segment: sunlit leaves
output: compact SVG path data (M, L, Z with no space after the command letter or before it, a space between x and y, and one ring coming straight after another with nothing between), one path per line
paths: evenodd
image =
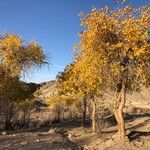
M150 65L149 58L150 58L149 43L148 41L149 37L148 33L150 28L150 24L149 7L143 7L135 9L130 6L126 6L125 8L116 10L110 10L107 6L100 10L96 9L92 10L91 13L82 15L82 23L85 29L82 33L80 37L81 40L80 43L82 60L83 59L91 60L93 62L95 61L97 65L95 67L91 62L91 64L95 70L103 70L98 75L102 80L103 74L107 75L105 79L107 84L115 87L117 83L121 80L124 67L128 70L128 77L133 80L138 78L140 84L142 81L144 76L135 68L140 68L145 70L145 66L149 70ZM88 69L88 61L86 61L85 65ZM87 71L84 73L86 74L89 72ZM94 75L94 73L91 74Z
M16 101L22 99L24 99L30 95L26 88L27 88L25 84L20 81L20 77L22 72L26 71L31 67L34 65L39 65L43 64L45 60L45 56L41 47L38 43L34 42L29 42L27 45L23 40L23 39L15 34L9 34L1 36L0 41L0 100Z
M21 72L26 70L30 68L33 65L43 64L45 57L43 53L42 49L39 44L35 42L31 42L28 44L24 44L22 38L14 34L9 34L7 35L2 37L0 41L0 51L1 65L3 65L6 70L9 70L10 75L15 76L20 75Z

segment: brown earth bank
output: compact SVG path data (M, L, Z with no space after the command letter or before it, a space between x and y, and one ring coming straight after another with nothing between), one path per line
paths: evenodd
M87 128L80 127L80 122L76 121L65 121L45 127L41 127L28 130L11 131L7 131L1 132L0 139L0 150L56 150L78 150L82 149L87 150L139 150L150 150L150 117L149 113L144 115L135 115L131 117L127 116L126 119L126 127L127 131L128 139L123 142L116 140L116 136L117 126L115 125L106 126L102 124L103 128L101 131L96 134L92 133L90 126L85 127Z

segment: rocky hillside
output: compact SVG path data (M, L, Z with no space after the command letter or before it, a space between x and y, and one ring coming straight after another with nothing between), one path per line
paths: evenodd
M39 89L35 92L35 97L37 97L41 99L44 99L49 97L55 93L57 91L55 89L56 85L56 81L52 80L53 81L44 82L46 83L41 83L41 85Z
M146 109L150 110L150 89L146 88L143 88L139 93L136 92L131 95L132 94L127 94L127 104L126 102L127 107L134 107ZM49 97L55 94L56 92L56 81L54 80L50 81L44 83L41 83L38 89L35 93L35 97L40 98L38 99L44 100Z

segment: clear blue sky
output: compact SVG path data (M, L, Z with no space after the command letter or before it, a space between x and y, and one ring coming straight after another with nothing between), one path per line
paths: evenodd
M62 71L64 67L68 64L72 62L72 51L73 45L78 39L78 33L82 30L80 26L80 19L78 16L78 12L89 12L92 6L96 6L96 7L100 8L106 5L108 5L113 8L114 6L114 0L0 0L0 32L4 33L7 32L13 32L17 34L22 36L26 41L34 39L40 43L48 57L48 60L50 63L49 67L45 66L45 67L33 69L34 70L23 78L26 82L37 82L37 83L50 80L55 79L56 74L60 71ZM128 0L130 5L131 4L135 7L143 5L150 5L150 0Z

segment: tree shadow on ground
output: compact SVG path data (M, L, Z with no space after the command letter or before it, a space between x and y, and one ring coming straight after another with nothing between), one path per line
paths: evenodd
M133 114L133 115L126 114L125 121L126 119L126 125L126 129L131 130L136 130L143 126L144 126L150 123L150 114L143 114L139 115L141 114L135 114L137 115ZM116 126L117 124L114 116L112 115L110 116L108 117L110 118L106 118L106 122L107 120L111 125L111 127L116 127L108 131L102 131L102 133L113 133L117 132ZM134 122L132 125L132 121L133 121L137 119L137 122L139 118L143 118L141 117L149 117L144 119L146 120L144 120L136 124ZM129 124L127 124L129 122L131 122L131 123L130 127ZM129 118L126 118L127 117Z
M62 121L59 123L54 123L49 126L57 128L62 128L62 127L70 129L84 126L82 124L82 123L81 119L76 119L78 120L66 120ZM86 119L86 121L84 127L87 128L91 126L91 123L89 119Z
M150 117L150 113L137 114L133 114L125 113L124 116L125 122L130 122L135 120L136 119L144 117ZM106 122L107 122L112 126L116 126L117 124L116 120L113 114L110 115L103 118L105 119L102 119Z
M144 113L140 114L142 113L136 114L131 114L127 113L124 115L124 119L127 121L131 121L138 118L146 117L150 117L150 113Z
M68 129L72 129L80 127L83 127L81 121L81 119L76 119L78 120L64 120L58 123L53 123L45 125L43 125L37 128L29 130L32 132L38 132L36 131L41 132L46 132L50 130L52 128L58 129L62 129L62 128L67 130ZM85 128L89 128L91 127L91 123L89 119L88 120L87 118L86 123L84 127Z
M150 136L150 132L146 132L136 131L132 131L127 135L129 140L132 141L137 139L142 136Z

